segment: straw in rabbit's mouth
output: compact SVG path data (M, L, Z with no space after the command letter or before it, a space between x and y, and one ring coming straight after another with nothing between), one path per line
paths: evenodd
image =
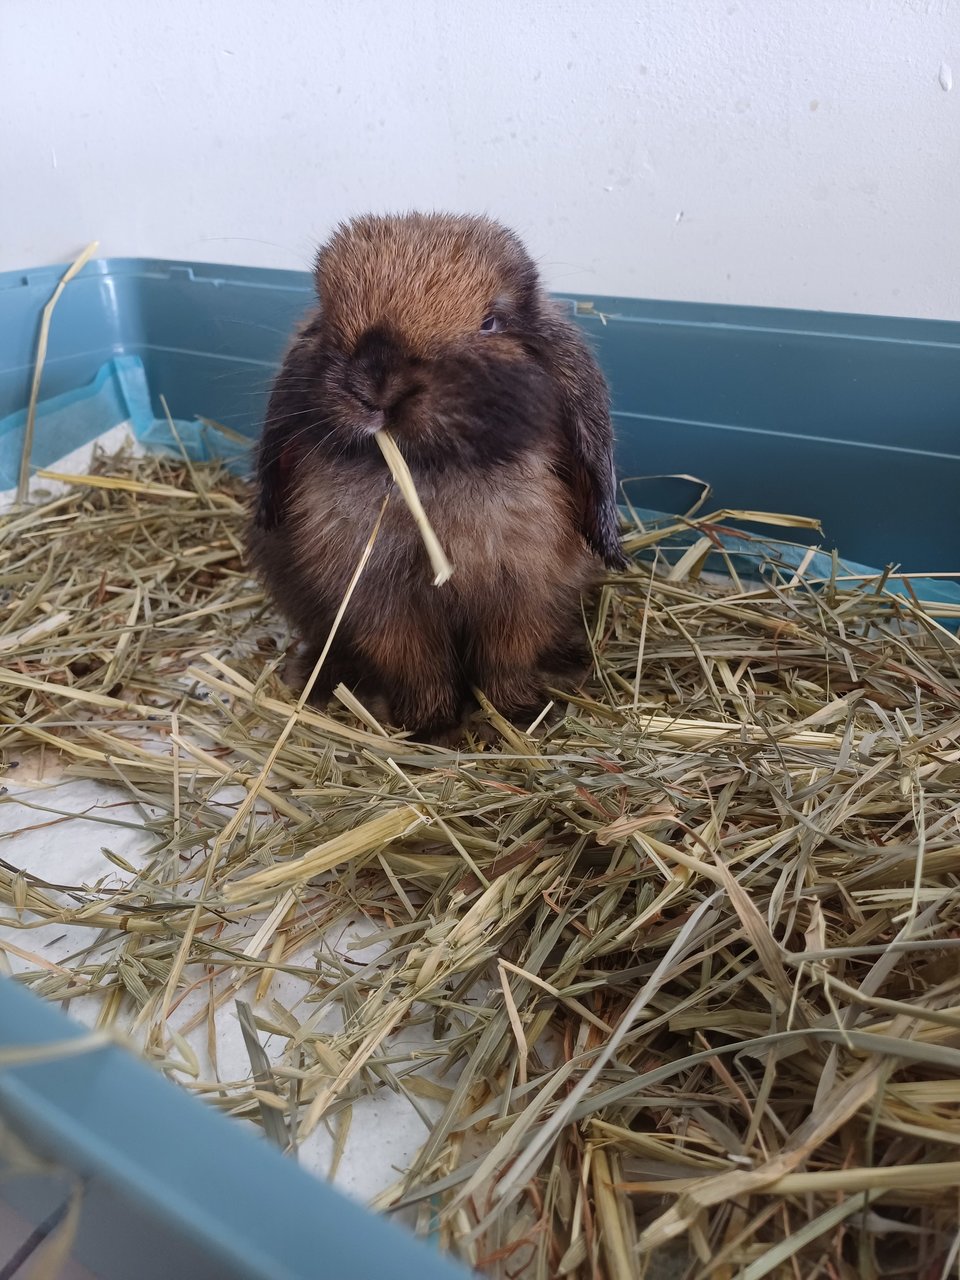
M417 525L435 575L433 580L434 586L441 586L451 577L454 571L437 538L420 501L412 475L398 447L386 430L380 429L374 435L394 479Z

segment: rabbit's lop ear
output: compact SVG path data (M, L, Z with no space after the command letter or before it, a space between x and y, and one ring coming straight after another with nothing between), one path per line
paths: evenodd
M289 481L297 443L308 417L299 392L291 383L289 362L282 370L271 394L256 457L256 500L253 516L255 526L266 531L274 530L283 523L286 512Z
M279 527L285 519L291 473L308 444L306 438L317 416L313 399L322 369L322 354L313 338L316 326L315 322L299 335L287 353L271 390L256 459L256 483L257 493L253 516L255 527L268 531Z
M257 452L257 491L253 517L256 527L268 532L283 524L289 475L289 452L278 423L272 422L268 414Z
M565 437L568 451L567 478L574 496L580 530L588 544L610 569L624 568L627 563L621 545L613 453L614 443L607 385L587 343L574 324L557 315L550 326L547 351L559 387Z

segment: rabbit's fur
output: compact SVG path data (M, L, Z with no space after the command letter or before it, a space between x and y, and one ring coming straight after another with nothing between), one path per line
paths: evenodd
M585 658L580 598L606 565L622 566L616 510L608 397L603 377L579 330L543 293L532 261L513 234L485 217L411 214L361 218L340 228L316 258L318 307L296 336L273 387L258 456L256 499L248 537L251 557L273 599L306 641L302 670L308 675L329 632L392 482L373 432L386 426L406 458L429 519L455 570L451 580L436 588L419 532L399 493L391 492L378 536L326 662L314 696L324 700L339 681L386 705L392 723L430 739L458 726L476 686L508 717L537 714L546 681L574 670Z

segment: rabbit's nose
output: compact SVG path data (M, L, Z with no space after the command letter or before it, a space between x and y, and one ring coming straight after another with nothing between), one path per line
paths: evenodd
M384 329L374 328L366 331L355 347L347 371L347 386L350 392L361 404L370 409L385 409L396 396L406 361L404 354L398 345Z

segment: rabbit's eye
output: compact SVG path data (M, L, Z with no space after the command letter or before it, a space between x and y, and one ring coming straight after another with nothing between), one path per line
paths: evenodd
M480 331L486 333L499 332L502 328L502 324L496 315L490 313L483 321L480 327Z

